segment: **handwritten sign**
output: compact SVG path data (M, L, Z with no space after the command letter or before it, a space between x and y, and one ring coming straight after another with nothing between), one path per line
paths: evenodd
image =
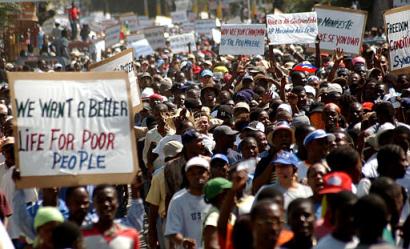
M138 21L137 16L131 13L128 14L120 16L120 20L121 22L129 31L131 33L137 32L139 29Z
M195 30L195 24L190 22L185 22L187 23L183 23L181 26L183 32L186 33L194 32Z
M140 96L140 91L135 73L135 70L133 64L133 49L127 49L118 54L107 59L103 61L93 64L89 66L90 71L97 72L106 72L123 71L127 72L129 80L130 85L130 89L132 104L134 111L138 111L142 108L142 104Z
M209 38L212 38L212 29L216 28L216 20L214 19L204 19L200 20L196 20L195 23L195 31L200 35L204 35Z
M145 28L143 31L143 33L151 46L154 50L160 48L164 48L165 46L165 39L164 35L165 31L165 27L161 26L157 27Z
M303 13L285 14L281 14L267 15L267 34L271 44L286 44L297 43L301 44L306 43L314 43L318 32L317 21L317 17L315 12L305 12Z
M120 37L121 25L117 25L109 27L105 31L105 44L106 48L112 47L114 45L119 43L120 41Z
M195 37L193 33L188 33L186 34L176 35L169 37L170 47L173 53L187 53L189 52L189 48L188 44L190 44L190 47L191 51L196 51L196 48Z
M403 6L410 5L410 0L393 0L393 7L399 7Z
M130 44L129 47L133 48L134 54L135 57L138 58L142 56L143 57L144 57L148 55L152 55L154 52L149 43L146 39L141 39Z
M264 54L266 28L264 24L223 24L221 27L221 39L220 43L219 54L244 55L257 55Z
M315 6L315 9L317 16L320 41L320 48L323 50L333 51L337 48L343 49L345 53L360 54L360 49L362 44L364 31L367 18L367 12L357 10L327 6Z
M397 73L405 73L410 72L410 31L409 27L410 19L410 6L405 6L386 11L384 15L386 33L388 38L389 47L390 71Z
M175 12L171 12L172 23L175 24L182 24L180 23L188 22L187 12L185 11L173 11Z
M140 28L144 28L154 26L154 20L149 19L147 16L138 16L138 21Z
M132 35L128 35L126 39L127 40L127 44L131 44L136 41L140 40L145 39L145 35L143 34L134 34Z
M13 113L17 126L15 136L17 149L16 153L17 165L21 171L22 180L17 182L17 187L49 187L105 183L130 183L133 177L137 160L134 136L132 130L132 114L127 73L122 72L108 73L52 73L48 74L30 73L12 73L8 74L10 81Z

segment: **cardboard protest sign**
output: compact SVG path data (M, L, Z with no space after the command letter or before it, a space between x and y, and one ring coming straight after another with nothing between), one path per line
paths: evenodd
M214 19L203 19L201 20L196 20L195 23L195 31L200 35L204 35L207 37L212 38L212 29L215 28L216 28L216 20Z
M133 48L134 54L135 57L138 58L142 56L144 57L148 55L152 55L154 52L147 40L148 39L141 39L130 44L129 47Z
M174 1L176 10L180 10L189 11L187 10L191 7L190 5L190 1L188 0L176 0Z
M399 7L403 6L410 5L410 0L393 0L393 7L396 8L394 7Z
M194 32L195 30L195 24L190 22L186 22L182 24L181 27L183 32L186 33Z
M178 24L186 22L188 22L187 12L185 11L173 11L175 12L171 12L172 23L174 24Z
M409 27L410 17L410 6L405 6L386 11L384 15L385 27L389 45L389 60L390 70L395 73L401 74L410 72L410 31Z
M105 30L105 44L106 48L109 48L116 44L120 43L120 39L121 25L115 25L110 27Z
M140 40L145 39L145 35L143 34L134 34L132 35L128 35L126 39L127 40L127 44L131 44L136 41Z
M142 104L140 96L140 91L135 73L135 70L133 64L133 49L127 49L103 61L96 63L90 65L89 67L90 71L95 72L103 72L124 71L128 73L130 86L130 90L132 105L134 111L138 111L142 109Z
M316 12L302 12L304 13L285 14L281 14L267 15L267 34L271 44L277 45L278 44L286 44L297 43L301 44L308 43L314 43L318 33L317 20Z
M221 38L219 50L220 55L228 54L235 55L259 55L264 54L266 28L264 24L223 24L221 27Z
M161 26L157 27L145 28L143 31L143 33L145 37L148 41L152 48L155 50L159 48L164 48L165 46L165 39L164 35L165 31L165 27Z
M368 13L365 11L343 8L328 6L319 6L320 5L314 7L317 14L318 25L321 50L326 50L332 52L337 48L343 49L345 53L356 54L360 54L360 50L363 40L363 36Z
M184 34L171 36L169 37L170 47L173 53L189 53L189 43L191 52L196 50L196 48L195 37L193 33L187 33L189 34Z
M138 16L138 23L140 28L144 28L154 26L154 20L149 19L147 16Z
M21 179L16 183L19 188L36 187L50 187L107 183L118 184L130 183L135 175L137 163L136 149L133 128L133 116L129 91L129 86L127 74L123 72L95 73L8 73L13 114L16 121L15 134L15 145L16 165L20 169Z
M123 25L127 27L128 31L131 33L137 32L139 29L138 21L137 16L132 13L128 13L130 14L127 14L120 16L120 20Z

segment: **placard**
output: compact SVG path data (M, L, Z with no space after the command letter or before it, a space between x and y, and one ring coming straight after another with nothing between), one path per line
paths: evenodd
M200 35L204 35L209 38L212 38L212 29L215 28L216 28L216 20L214 19L204 19L200 20L196 20L195 23L195 29L196 33Z
M410 5L410 0L393 0L393 7L396 8L394 7L399 7L403 6Z
M356 54L360 54L367 17L367 12L365 11L343 8L328 6L324 6L316 5L315 9L317 16L321 50L325 50L332 52L337 48L343 49L345 53Z
M384 15L385 27L388 41L389 45L389 60L390 70L394 73L401 74L410 72L410 31L409 26L410 18L410 6L405 6L397 8L386 11Z
M150 55L151 55L155 52L154 51L151 47L147 39L142 39L129 44L129 47L133 49L135 58L138 58L142 56L143 57Z
M130 44L136 41L140 40L145 39L145 35L143 34L134 34L132 35L128 35L126 39L127 40L127 44Z
M142 109L142 104L140 96L140 90L138 84L134 66L133 65L133 52L132 48L123 51L103 61L96 63L90 65L89 67L90 71L97 72L105 72L124 71L128 73L132 106L135 112L136 112Z
M144 28L154 26L154 20L149 19L147 16L138 16L138 20L139 26L140 28Z
M171 12L172 23L175 24L182 24L180 23L188 22L187 12L185 11L173 11L175 12Z
M159 27L144 28L143 33L151 46L154 50L158 49L159 48L164 48L165 46L165 39L164 35L165 31L165 27L161 26L157 26Z
M304 13L282 14L277 14L267 15L267 33L270 43L275 45L282 44L289 44L296 43L300 44L309 43L314 43L316 39L318 33L317 20L316 12L302 12Z
M133 119L127 74L123 72L95 73L86 72L78 73L45 73L8 73L10 88L12 108L16 124L14 128L16 164L20 171L21 179L16 182L17 187L21 188L34 187L51 187L107 183L114 184L123 184L131 182L137 169L137 161L135 141L133 129Z
M233 55L264 55L265 43L266 26L263 24L222 24L221 29L221 40L219 50L220 55L228 54Z
M123 25L127 27L129 32L132 33L137 32L139 29L138 21L137 16L132 13L131 13L124 15L120 16L120 20Z
M110 27L105 30L105 47L108 48L112 47L114 45L119 43L120 41L120 39L121 25L115 25Z
M170 47L173 53L189 53L189 43L190 45L191 52L196 51L196 46L195 37L193 33L186 33L188 34L183 34L171 36L169 37Z
M188 33L196 31L195 30L195 24L190 22L186 22L182 24L181 23L181 28L184 33Z

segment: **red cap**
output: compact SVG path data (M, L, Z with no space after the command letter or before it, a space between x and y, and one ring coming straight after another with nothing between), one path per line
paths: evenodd
M163 99L162 95L156 93L152 95L149 97L149 98L153 100L158 100L162 101Z
M350 177L350 176L343 172L333 172L326 174L323 178L324 183L324 187L319 192L319 194L326 194L337 193L343 191L352 191L352 181Z
M372 111L372 109L374 105L372 102L364 102L362 105L362 109L368 111Z

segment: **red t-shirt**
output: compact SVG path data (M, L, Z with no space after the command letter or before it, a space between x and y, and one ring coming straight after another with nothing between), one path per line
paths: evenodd
M0 220L2 220L6 217L8 217L12 215L12 211L10 207L9 203L4 193L0 189Z
M69 12L69 16L70 20L78 20L79 16L79 11L75 6L74 8L70 8Z
M139 249L139 234L135 229L127 227L117 224L115 224L113 230L107 231L103 234L93 225L89 227L84 228L82 231L84 239L85 248L90 249L99 249L103 248L120 249L126 248L135 249Z

